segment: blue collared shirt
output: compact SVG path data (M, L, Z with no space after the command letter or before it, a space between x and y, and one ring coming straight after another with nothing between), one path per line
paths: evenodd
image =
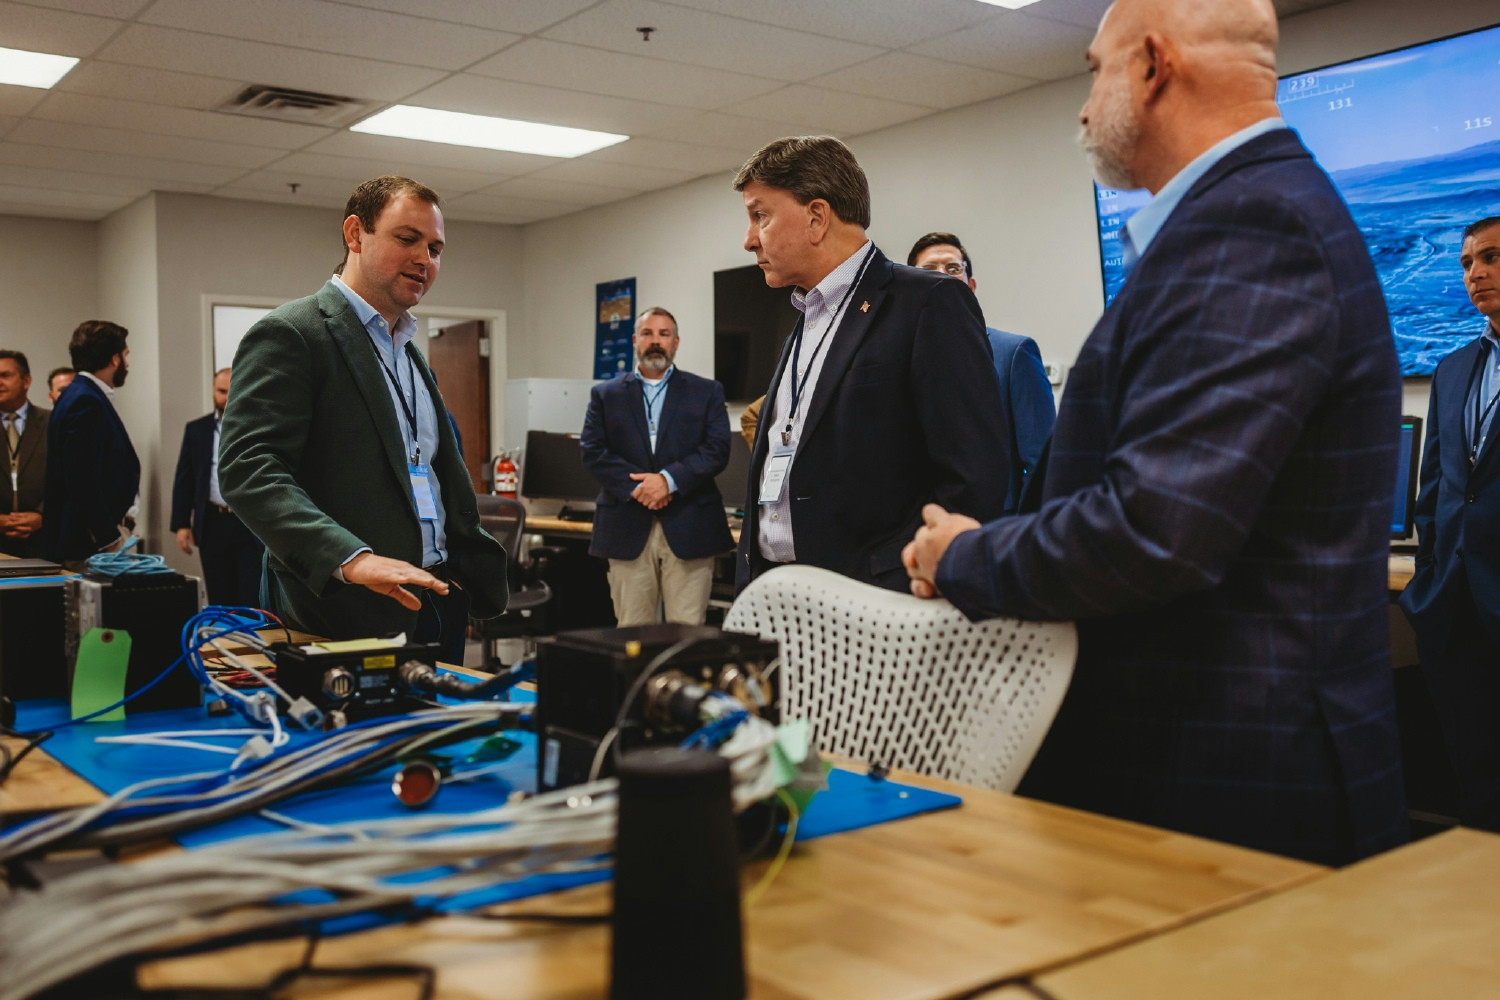
M1493 428L1496 409L1500 409L1500 404L1494 404L1496 394L1500 392L1500 338L1493 326L1487 325L1482 339L1479 377L1472 380L1465 406L1465 429L1468 443L1476 441L1476 417L1485 416L1481 426L1478 431L1477 447L1471 446L1471 454L1477 456L1484 449L1489 434Z
M1127 251L1127 270L1146 250L1181 200L1196 182L1229 153L1258 136L1286 126L1285 121L1278 116L1264 119L1227 137L1197 157L1181 170L1144 206L1137 211L1124 225ZM1130 255L1130 250L1134 250L1134 259Z
M650 446L653 454L656 450L665 396L668 390L670 379L675 370L675 365L670 365L659 378L654 380L648 379L637 370L636 375L641 379L648 429ZM661 473L667 484L670 492L678 492L674 478L664 469Z
M437 419L446 419L446 415L439 415L425 381L418 374L405 354L416 333L416 322L409 313L404 313L392 333L383 317L335 274L330 281L346 299L368 333L377 355L377 360L391 377L383 377L402 436L403 453L409 461L415 453L428 468L427 477L437 509L437 520L420 522L423 541L423 567L446 561L445 513L440 484L434 470L439 444ZM417 426L416 441L412 440L411 426L405 414L409 410L415 414Z

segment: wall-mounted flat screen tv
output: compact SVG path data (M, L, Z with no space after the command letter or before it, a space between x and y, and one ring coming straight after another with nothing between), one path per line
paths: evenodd
M1403 376L1430 375L1441 358L1479 334L1482 323L1465 293L1458 261L1463 226L1500 212L1500 24L1496 26L1282 78L1276 95L1282 114L1331 177L1366 238L1386 296ZM1106 305L1124 283L1119 227L1151 197L1146 191L1119 191L1095 185Z

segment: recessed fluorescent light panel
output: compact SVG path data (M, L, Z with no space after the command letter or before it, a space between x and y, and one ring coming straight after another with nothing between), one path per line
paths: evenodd
M0 47L0 84L6 84L45 89L50 89L79 62L79 58Z
M1023 8L1040 1L1038 0L979 0L979 2L1002 7L1014 10Z
M490 149L565 158L577 157L627 140L630 136L567 127L402 105L396 105L350 127L351 131Z

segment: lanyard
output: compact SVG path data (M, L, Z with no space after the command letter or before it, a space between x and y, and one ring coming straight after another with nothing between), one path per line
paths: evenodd
M1495 393L1481 409L1481 404L1484 396L1482 372L1488 362L1491 346L1489 338L1482 338L1478 357L1470 373L1468 392L1474 394L1474 419L1473 437L1469 457L1469 464L1472 469L1477 462L1477 455L1486 436L1484 432L1485 424L1493 413L1497 404L1500 400L1500 392ZM1475 386L1476 378L1480 379L1477 390Z
M810 371L829 336L837 326L863 276L875 249L872 243L842 300L831 316L828 324L814 348L809 360ZM794 337L791 377L791 404L781 436L783 446L789 445L794 421L799 405L802 387L798 382L798 370L800 358L800 347L805 329L805 315Z
M643 379L642 386L643 395L646 405L650 433L654 435L657 429L657 422L660 413L658 409L653 416L653 411L660 402L666 390L671 373L669 372L662 380L653 397Z
M411 429L413 448L412 464L420 464L420 445L418 441L418 424L415 410L416 390L414 364L408 352L407 357L410 378L412 382L413 398L412 404L408 406L404 392L394 371L385 365L384 360L380 359L381 367L395 389L397 397Z

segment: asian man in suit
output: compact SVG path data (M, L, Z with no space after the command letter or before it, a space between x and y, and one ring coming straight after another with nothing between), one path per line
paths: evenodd
M110 321L83 322L73 333L68 350L78 377L60 394L48 426L48 450L43 517L43 556L80 572L91 555L116 550L133 527L139 492L140 463L112 399L116 390L125 384L129 369L128 330Z
M1480 336L1440 361L1432 380L1416 522L1419 543L1414 576L1399 600L1414 628L1422 668L1459 785L1459 820L1469 825L1500 832L1500 459L1495 458L1495 412L1500 406L1500 216L1473 222L1464 232L1460 256L1466 290L1486 323Z
M197 543L209 603L227 606L259 607L261 569L265 548L224 501L218 478L218 455L222 418L229 397L231 368L223 368L214 375L212 386L214 411L190 422L185 427L173 484L170 529L174 532L178 546L185 555L192 555Z
M1363 238L1330 181L1279 117L1275 103L1277 26L1270 0L1219 0L1215 4L1120 0L1108 10L1087 55L1094 74L1080 139L1102 184L1151 190L1155 197L1126 224L1133 263L1124 286L1083 346L1064 395L1036 508L986 525L932 507L905 556L918 595L940 593L969 615L1077 621L1080 653L1065 703L1018 791L1052 801L1323 863L1343 863L1399 844L1407 833L1388 634L1387 537L1402 389L1384 299Z
M864 234L870 220L870 192L864 172L844 143L830 136L777 139L750 157L734 181L748 213L745 248L754 254L770 287L793 286L792 302L803 315L787 342L763 404L753 452L737 564L737 590L767 568L786 563L811 564L889 589L906 589L900 550L921 521L922 506L933 501L985 520L1002 514L1009 485L1010 435L978 303L965 283L891 262Z
M27 355L19 351L0 349L0 430L5 449L4 475L0 475L0 553L26 558L38 557L41 551L41 531L47 445L47 429L50 411L31 404L27 398L32 381Z
M226 502L269 550L263 588L269 609L305 631L341 640L405 631L415 641L440 643L444 662L462 664L468 611L483 619L502 613L507 602L506 553L480 526L474 492L433 375L413 342L416 324L410 313L436 279L445 241L438 194L407 177L383 176L361 183L350 196L341 228L342 265L318 292L275 309L245 334L233 363L234 383L221 430L220 482Z
M722 385L675 367L680 338L675 317L662 307L652 307L639 315L633 340L638 368L622 377L600 383L592 388L581 439L583 462L600 484L589 553L609 560L609 582L618 626L655 623L660 612L666 622L695 625L704 623L712 585L714 557L733 548L721 496L713 478L728 465L730 432Z
M1037 344L1032 338L988 327L986 332L993 356L993 364L1011 432L1009 482L1004 513L1014 513L1018 508L1023 490L1041 457L1054 425L1056 414L1053 392ZM966 282L972 292L978 288L970 255L955 234L943 232L932 232L918 238L908 255L907 265L942 274Z

